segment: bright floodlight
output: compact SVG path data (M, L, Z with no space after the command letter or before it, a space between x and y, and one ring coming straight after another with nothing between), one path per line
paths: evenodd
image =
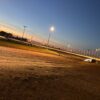
M53 25L50 29L51 32L54 32L55 30L54 26Z

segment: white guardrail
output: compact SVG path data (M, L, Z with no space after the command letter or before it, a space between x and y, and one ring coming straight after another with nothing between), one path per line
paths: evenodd
M66 51L56 49L52 48L48 48L54 50L55 50L59 52L59 51L62 52L67 53L78 56L88 58L94 59L98 61L100 61L100 58L92 57L84 55L74 53Z

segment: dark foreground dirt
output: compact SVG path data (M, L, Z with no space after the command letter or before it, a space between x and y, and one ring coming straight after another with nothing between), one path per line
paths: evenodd
M94 64L82 62L84 58L82 58L67 54L68 55L62 55L60 56L56 54L47 54L29 51L22 50L9 48L4 47L0 47L0 100L100 100L100 64L98 63Z

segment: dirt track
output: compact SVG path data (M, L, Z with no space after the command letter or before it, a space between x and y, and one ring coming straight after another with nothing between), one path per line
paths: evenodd
M100 64L94 64L84 63L82 58L67 54L68 55L60 55L62 56L51 54L47 54L29 51L22 50L9 48L4 47L0 47L0 100L100 100Z

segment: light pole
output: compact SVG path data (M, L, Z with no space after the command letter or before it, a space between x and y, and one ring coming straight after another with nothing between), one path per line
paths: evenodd
M23 39L27 26L24 26L23 34L22 35L22 39Z
M55 29L54 26L50 27L50 31L47 43L47 46L49 46L50 39L51 37L51 31L52 33L56 30Z

